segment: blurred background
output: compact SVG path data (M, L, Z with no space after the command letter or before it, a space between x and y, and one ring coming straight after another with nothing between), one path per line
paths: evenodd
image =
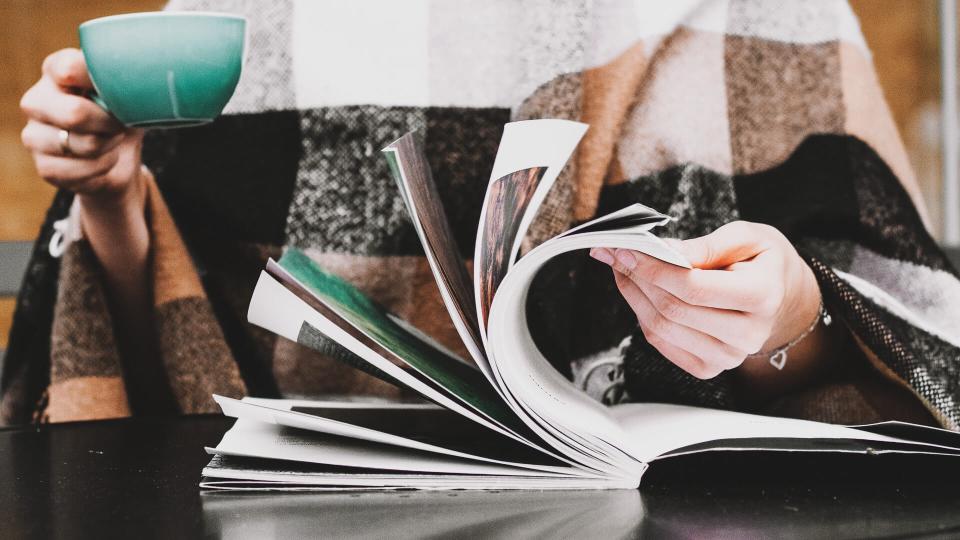
M77 46L76 28L82 21L109 14L160 9L165 2L159 0L0 0L0 17L5 27L0 34L0 362L5 348L17 290L30 250L54 191L36 176L31 158L19 142L24 120L18 105L21 94L39 78L41 61L49 53L66 46ZM951 151L945 153L941 76L944 72L956 82L956 0L851 0L851 4L860 19L863 32L871 49L880 80L916 172L931 215L934 235L953 244L959 241L960 225L953 227L953 217L944 212L944 156L948 175L957 175L957 144L946 145ZM952 128L946 130L946 139L954 141L957 132L955 119ZM946 110L955 118L956 110L947 99ZM954 45L944 49L941 45L941 36ZM941 69L941 59L948 60L946 70ZM955 93L955 84L947 90ZM953 24L941 25L949 19Z

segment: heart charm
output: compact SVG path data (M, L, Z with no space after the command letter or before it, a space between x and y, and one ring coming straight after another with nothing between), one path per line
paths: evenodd
M787 354L785 350L781 349L776 352L770 356L769 360L770 364L778 370L782 370L787 360Z

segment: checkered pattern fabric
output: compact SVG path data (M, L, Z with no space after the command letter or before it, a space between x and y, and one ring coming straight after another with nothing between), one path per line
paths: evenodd
M241 12L250 20L250 49L241 82L223 117L204 128L149 132L144 156L159 188L151 198L154 239L156 313L171 410L194 412L213 410L209 392L271 396L345 392L397 395L398 390L336 361L336 346L321 355L247 325L245 304L265 259L295 245L452 349L462 350L379 149L404 132L419 128L462 254L470 257L488 173L504 122L549 116L584 121L592 126L525 238L526 249L582 220L640 201L679 218L663 234L684 238L705 234L726 222L741 219L774 224L794 243L818 276L828 309L855 337L844 372L764 406L764 412L842 422L896 417L960 427L960 281L925 228L923 204L854 15L843 1L688 0L661 2L603 0L465 1L174 0L169 8ZM56 420L137 414L136 399L118 360L93 257L81 239L59 261L38 250L21 294L3 377L2 418L9 423L40 417ZM726 375L700 382L674 367L647 344L606 270L581 253L555 259L537 278L527 307L534 338L559 370L578 377L585 362L607 361L613 368L584 383L612 400L653 400L732 408L750 407ZM60 193L37 243L42 246L70 205L70 195Z

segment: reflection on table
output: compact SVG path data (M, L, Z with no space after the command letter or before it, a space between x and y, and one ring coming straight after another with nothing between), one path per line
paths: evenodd
M720 486L716 490L699 486L664 486L642 492L636 491L524 492L419 492L413 491L346 493L266 493L206 492L201 495L204 536L231 539L258 539L324 537L345 539L381 537L398 538L597 538L612 539L646 537L667 538L785 538L960 537L960 499L899 488L878 489L872 496L859 486L790 489Z
M206 492L201 497L206 535L228 538L299 538L321 536L342 539L380 537L401 538L446 537L457 538L493 537L500 538L596 538L615 539L636 537L644 514L639 491L527 492L436 492L414 491L348 493L283 493L269 494Z

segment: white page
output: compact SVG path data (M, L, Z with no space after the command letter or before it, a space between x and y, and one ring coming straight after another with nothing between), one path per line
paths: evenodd
M408 133L382 150L394 170L394 164L401 196L405 203L413 225L420 240L442 299L452 322L469 354L487 378L491 379L485 350L479 337L480 329L476 319L476 313L467 313L474 306L467 304L470 300L467 293L456 285L470 286L471 282L468 275L464 276L466 268L459 254L453 268L446 268L456 276L445 276L442 262L448 254L436 251L448 246L434 246L430 240L431 235L424 228L424 218L420 218L420 212L438 211L443 213L443 209L418 208L412 195L408 168L424 164L420 162L426 159L419 142L414 139L408 139L414 134ZM401 146L412 142L414 155L401 159ZM449 223L444 213L444 218L434 232L435 237L445 236L437 232L449 230ZM426 186L416 186L429 192L436 189L435 184ZM425 164L427 180L433 178L429 166ZM465 278L465 283L461 283L460 276ZM433 216L425 216L432 220Z
M485 475L481 476L422 474L368 474L356 475L340 473L316 473L302 474L271 471L247 470L226 470L218 468L205 468L201 474L209 479L201 483L201 487L214 487L228 485L211 479L230 479L236 482L262 482L275 485L262 487L267 488L284 486L293 488L299 484L314 486L318 490L326 490L335 488L358 487L389 489L454 490L467 489L494 490L518 489L531 490L610 489L634 489L638 486L624 480L595 478L553 478Z
M664 225L671 221L672 218L644 205L635 203L572 228L558 235L557 238L571 236L588 227L623 218L630 216L639 215L654 217L658 218L657 220L639 227L627 229L618 229L619 231L628 232L649 232L655 227ZM618 232L616 231L604 231L607 232Z
M363 315L350 314L350 308L333 298L328 298L314 290L281 265L270 259L267 265L267 273L330 323L351 336L378 357L393 363L401 362L405 372L455 400L491 422L514 434L513 438L533 447L526 439L514 430L518 427L516 415L503 401L501 397L489 384L478 368L419 339L420 333L410 334L411 326L399 325L399 331L410 335L399 337L414 346L413 356L406 356L395 353L391 339L377 333L375 329L380 324ZM381 310L382 315L395 324L400 320ZM437 377L445 372L448 377ZM356 291L359 296L364 296L362 292Z
M511 250L510 262L515 260L521 243L540 206L589 126L584 123L558 119L540 119L512 122L505 125L504 130L490 177L490 183L512 172L544 165L548 167L531 201L518 229L517 239Z
M537 471L543 471L574 476L598 476L569 466L538 465L500 460L454 450L330 419L290 410L290 407L273 407L269 405L237 400L217 395L213 397L221 407L224 415L236 418L244 418L322 433L358 439L444 455L496 464L512 466Z
M413 403L399 402L386 398L371 396L358 396L348 395L343 397L337 396L320 400L276 398L265 398L246 396L239 401L259 405L281 410L290 410L294 407L310 407L333 408L362 409L423 410L440 410L444 408L432 403Z
M297 343L301 327L306 322L355 354L427 398L435 401L445 407L498 432L525 443L529 443L496 423L457 402L421 381L402 368L385 359L361 343L313 309L266 272L261 272L248 309L248 321Z
M654 459L654 461L669 459L676 457L712 452L747 452L751 451L774 452L803 453L810 453L868 454L872 455L895 454L925 455L938 456L960 457L956 450L942 449L938 447L928 447L922 443L915 443L911 441L903 441L912 446L908 449L904 448L893 449L881 447L865 449L829 448L812 448L799 445L795 447L773 447L761 445L750 446L717 444L706 448L698 448L680 452L671 452ZM872 441L871 444L882 444L882 441Z
M690 267L681 255L650 233L642 232L602 231L557 238L544 244L525 256L502 283L491 312L491 365L524 409L559 429L585 437L592 436L610 443L645 463L666 452L682 447L714 440L736 438L801 438L854 439L918 444L913 441L873 434L846 427L807 421L758 416L696 408L670 409L676 417L659 414L643 416L639 413L650 404L628 404L608 409L588 398L557 373L536 347L526 325L524 305L532 276L547 260L563 252L595 246L634 249L676 265ZM937 451L936 445L925 445L931 453ZM629 411L638 411L633 419Z
M492 307L489 330L491 367L522 408L528 412L524 420L539 418L556 439L562 440L576 435L603 448L604 443L620 451L608 452L608 462L626 471L643 468L627 450L627 435L605 407L590 398L557 372L535 345L526 322L526 296L533 278L542 265L561 253L598 246L634 249L679 266L690 266L685 259L661 240L646 231L605 231L556 238L544 243L524 256L513 268L501 285Z
M473 261L475 265L484 260L482 250L485 243L483 236L485 232L491 186L501 178L515 172L537 167L546 168L518 224L513 244L506 247L508 254L508 269L512 267L527 231L540 206L588 128L586 124L565 120L549 119L512 122L505 125L483 202L476 237ZM483 345L487 347L486 322L482 316L481 295L481 272L475 267L473 272L474 292Z
M247 418L239 418L212 452L221 455L270 459L358 468L444 474L519 476L547 478L570 478L558 473L539 472L502 465L485 463L378 444L355 439L326 436Z
M805 420L771 417L736 412L668 404L650 403L633 403L614 406L610 410L627 434L631 452L640 459L648 462L667 452L695 444L716 440L751 438L797 438L852 439L891 442L912 442L842 426Z
M199 484L200 489L225 492L253 492L257 493L270 492L298 492L321 493L351 493L389 491L407 489L403 487L365 486L340 486L300 485L292 483L262 480L217 480L202 480ZM208 469L203 469L202 475L207 477Z
M429 399L435 400L439 404L508 437L574 465L579 464L546 445L535 444L520 435L442 393L415 377L409 372L387 360L335 324L324 317L267 273L263 271L253 294L248 312L248 320L284 337L296 341L299 333L297 320L301 319L300 326L304 321L370 363ZM593 466L588 462L587 467Z

